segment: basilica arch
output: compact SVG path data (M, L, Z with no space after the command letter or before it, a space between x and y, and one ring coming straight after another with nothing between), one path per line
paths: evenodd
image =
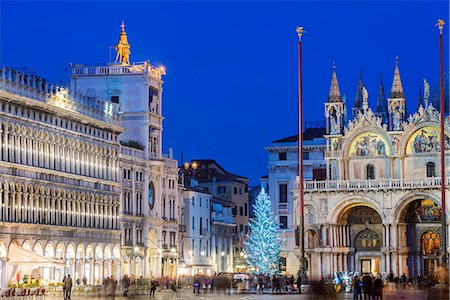
M408 276L416 277L420 274L432 274L437 271L437 267L439 266L443 250L443 246L441 242L442 234L441 213L441 209L439 201L430 195L421 194L410 197L397 207L394 224L397 224L398 232L398 246L400 250L398 256L398 273L404 273Z

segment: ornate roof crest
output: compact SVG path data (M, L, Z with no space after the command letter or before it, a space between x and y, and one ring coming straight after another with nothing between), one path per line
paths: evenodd
M372 108L368 108L368 110L363 113L360 110L357 115L353 120L349 122L347 127L344 128L344 134L346 135L351 131L357 128L371 126L378 128L378 129L383 131L387 131L387 126L384 124L382 124L382 118L375 115L371 109Z

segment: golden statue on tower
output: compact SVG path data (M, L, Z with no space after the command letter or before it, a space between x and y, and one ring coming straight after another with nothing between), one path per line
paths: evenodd
M129 56L131 52L130 50L130 46L127 40L127 36L124 29L125 27L123 20L122 23L121 28L122 28L118 44L114 47L117 52L116 58L114 63L117 63L119 60L121 64L126 65L130 65Z

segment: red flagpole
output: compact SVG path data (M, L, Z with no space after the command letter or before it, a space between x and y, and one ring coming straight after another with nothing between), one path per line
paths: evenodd
M443 31L444 21L439 19L437 25L440 31L439 41L440 53L440 145L441 167L441 199L442 209L441 215L442 219L442 242L443 246L442 261L442 265L447 269L447 236L446 213L446 188L445 159L445 129L444 125L445 117L444 87L443 82L443 47L442 43L443 37Z
M306 268L305 261L304 234L304 188L303 184L304 180L303 165L303 124L302 101L302 43L303 27L297 27L298 41L298 146L299 168L299 216L300 222L299 227L299 244L301 253L300 254L300 268L301 274L303 277Z

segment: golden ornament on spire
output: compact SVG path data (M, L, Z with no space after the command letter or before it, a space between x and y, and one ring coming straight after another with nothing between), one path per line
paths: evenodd
M300 41L302 37L302 36L304 32L304 31L303 27L299 26L298 25L296 31L299 38Z
M121 29L122 27L118 44L114 47L117 52L116 58L114 63L117 63L119 60L121 64L126 65L130 65L129 56L131 52L130 50L130 46L127 40L127 35L126 35L124 22L122 20Z
M438 21L436 25L436 27L437 25L440 31L440 34L442 34L443 28L445 24L445 23L442 19L438 19Z

